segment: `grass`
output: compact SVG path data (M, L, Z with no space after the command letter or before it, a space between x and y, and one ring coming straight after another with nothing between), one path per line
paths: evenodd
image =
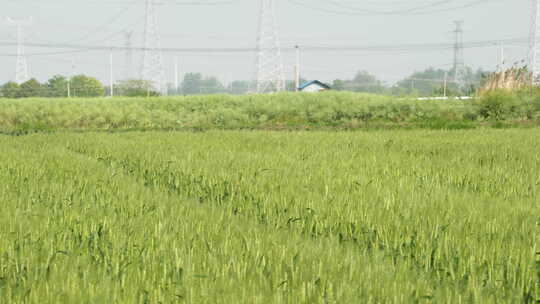
M4 134L24 134L68 130L90 131L163 130L334 130L422 129L464 129L495 126L500 122L512 126L537 126L540 122L540 92L525 91L512 94L498 91L486 95L477 100L424 101L401 99L394 97L342 92L329 92L318 94L296 94L288 93L269 95L230 96L224 95L159 98L48 99L0 100L0 132Z
M0 303L533 303L540 298L540 272L538 268L540 160L540 130L534 129L492 129L437 131L310 132L216 131L197 133L158 132L102 133L45 133L18 137L0 136L0 265Z

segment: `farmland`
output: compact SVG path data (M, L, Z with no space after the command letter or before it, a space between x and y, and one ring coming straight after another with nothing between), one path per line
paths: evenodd
M0 135L0 303L533 303L540 295L540 265L538 261L540 226L540 130L536 128L499 129L479 128L471 130L373 130L369 132L297 131L292 132L200 130L196 132L139 131L111 133L58 131L15 136ZM56 115L40 117L32 111L26 119L70 127L70 116L59 110ZM3 119L21 107L39 107L38 101L29 101L2 108ZM86 118L93 108L105 103L92 100ZM471 106L463 104L457 107L465 111ZM161 109L171 105L165 101Z

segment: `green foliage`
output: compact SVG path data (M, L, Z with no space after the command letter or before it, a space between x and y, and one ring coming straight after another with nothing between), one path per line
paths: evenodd
M414 73L410 76L398 82L393 88L394 94L400 94L401 92L414 93L423 96L429 96L433 95L440 90L443 86L445 76L449 72L442 69L435 69L430 67L424 71ZM457 87L453 84L449 84L449 92L457 91Z
M20 85L19 97L25 98L32 97L37 97L41 96L42 92L42 89L41 84L35 79L33 78L25 82Z
M340 91L345 91L346 89L346 85L347 81L346 80L336 79L332 82L331 86L333 90Z
M210 132L200 133L138 132L117 134L89 133L36 134L22 137L0 136L0 303L277 303L534 303L540 296L535 244L539 242L540 130L513 130L338 132Z
M182 90L183 94L189 95L200 94L202 93L202 74L198 73L187 73L184 77L184 79L182 83Z
M221 84L217 78L211 77L203 78L202 74L198 73L187 73L184 77L182 84L182 93L185 95L192 95L209 94L224 93L225 91L223 84Z
M334 80L331 86L332 90L343 91L361 92L381 94L385 93L387 90L383 83L379 80L373 75L366 71L359 71L352 80L342 80L338 79Z
M402 80L391 88L392 94L397 95L403 95L410 94L424 96L441 96L444 92L444 81L446 76L447 82L447 86L446 90L447 96L457 96L472 95L485 77L485 73L482 69L474 71L470 68L466 68L464 77L465 87L460 87L455 83L453 81L453 76L455 73L453 69L448 70L440 69L436 69L431 67L423 71L416 72Z
M13 82L9 82L2 86L2 97L9 98L51 97L68 97L68 85L69 81L66 77L59 75L54 76L42 85L35 79L31 79L20 85ZM102 84L97 79L79 74L71 79L71 95L74 97L99 97L103 96L105 91Z
M242 81L236 80L231 83L230 88L230 93L234 95L240 95L248 93L254 86L255 85L253 81Z
M297 88L294 86L296 86L296 82L293 80L285 80L285 90L291 92L295 92ZM300 77L299 82L300 86L308 82L308 80L304 78ZM254 81L251 88L256 88L256 84Z
M478 100L479 110L479 114L483 117L487 119L497 120L501 120L506 119L513 116L517 109L517 96L510 92L503 90L497 90L488 92Z
M8 82L2 86L2 96L8 98L19 98L20 94L20 85L14 82Z
M66 77L59 75L57 75L50 78L44 86L46 88L45 93L44 95L48 97L67 97L68 95L68 81L69 81Z
M236 80L231 83L230 88L230 93L234 95L239 95L248 93L251 88L252 88L253 84L253 82L249 81L242 81Z
M100 81L95 78L83 75L78 75L71 78L71 84L72 96L79 97L100 97L105 95L105 89Z
M202 86L202 92L205 94L211 94L224 93L225 89L223 85L216 77L209 77L205 79L204 80Z
M274 130L319 129L370 129L419 128L448 129L480 127L492 125L491 120L503 119L512 124L538 125L540 121L540 98L526 94L513 96L511 108L504 105L502 113L492 106L493 101L448 100L442 101L403 99L386 96L341 92L327 92L319 94L299 93L290 93L240 96L218 95L175 97L96 99L54 99L0 100L0 132L15 132L23 126L45 125L54 130L70 129L85 130L131 130L135 129L154 130L235 129L270 129Z
M151 82L144 80L131 79L127 80L120 81L116 88L117 95L120 95L130 97L138 97L159 96L160 94L153 89Z
M478 112L484 119L500 121L504 120L535 121L540 119L540 91L535 88L514 92L510 92L506 90L498 90L487 92L479 98L476 103L478 107Z

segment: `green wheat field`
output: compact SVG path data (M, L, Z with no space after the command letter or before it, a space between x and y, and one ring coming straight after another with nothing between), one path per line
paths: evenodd
M238 131L82 133L67 132L37 133L19 137L0 135L0 303L438 303L536 303L540 298L540 129L500 129L482 128L470 130L402 130L339 132L324 131L302 132Z

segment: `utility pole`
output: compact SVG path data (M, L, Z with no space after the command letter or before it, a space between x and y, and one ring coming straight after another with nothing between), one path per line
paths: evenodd
M505 51L504 42L501 41L500 44L500 71L503 72L504 72L505 68L504 69L505 63Z
M445 71L444 76L443 93L443 97L447 98L447 89L448 77L448 73L449 72Z
M71 68L70 75L67 82L67 97L70 98L71 98L71 79L74 75L75 67L75 60L72 59L71 64Z
M175 94L178 95L179 95L179 60L177 55L174 60L174 71L175 75L174 76Z
M146 17L144 39L144 49L143 62L141 76L142 79L150 82L154 89L162 94L166 94L167 90L164 70L163 65L163 59L160 47L160 40L158 32L158 18L155 6L155 0L146 0Z
M285 85L280 45L276 25L274 13L274 0L260 0L261 5L260 10L259 29L257 43L256 88L258 93L279 92L285 90Z
M295 75L295 91L298 92L300 88L300 72L301 74L300 67L300 48L297 44L297 46L295 46L296 50L296 56Z
M111 98L114 97L114 79L113 62L113 53L111 49L110 54L110 96Z
M529 62L529 69L532 74L532 85L540 85L540 0L533 0L532 16L531 25L530 35Z
M125 37L125 69L125 73L124 77L126 80L134 78L133 77L133 54L132 41L133 31L127 31L127 29L124 33Z
M26 82L29 78L28 73L28 68L25 53L25 49L24 40L25 42L24 33L24 27L32 25L33 19L32 17L26 20L15 20L8 17L7 19L7 23L16 27L17 31L17 52L16 63L15 82L19 84Z
M465 72L464 54L463 35L463 27L464 21L455 21L456 28L454 34L455 32L454 55L454 65L453 63L454 71L454 77L453 81L461 88L464 86L465 78L464 80Z

